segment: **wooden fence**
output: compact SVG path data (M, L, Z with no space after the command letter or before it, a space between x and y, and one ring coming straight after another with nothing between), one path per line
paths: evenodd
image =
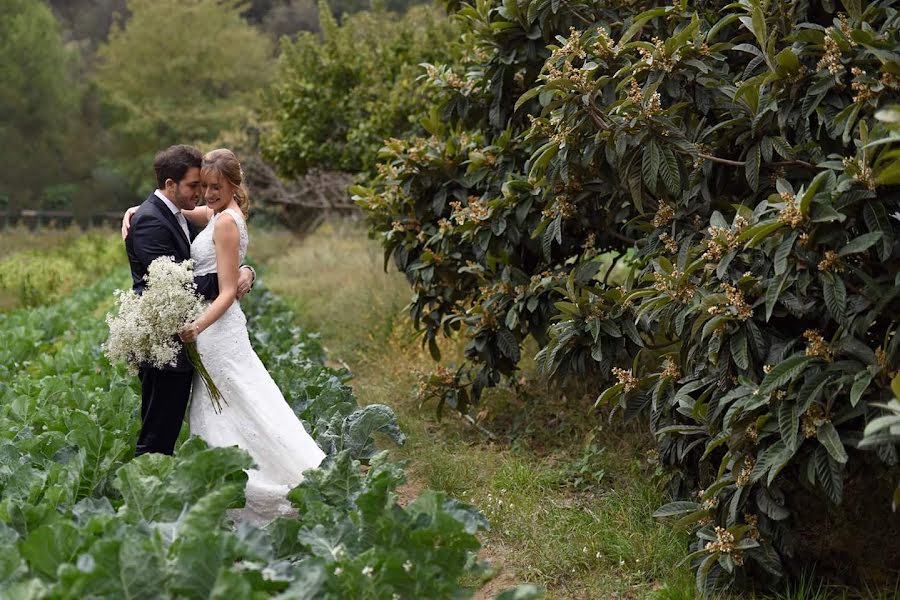
M257 158L252 157L244 162L245 177L250 186L252 201L277 209L277 219L299 234L314 230L324 219L334 215L344 217L361 217L361 211L350 199L347 189L353 182L353 176L345 173L329 172L314 172L288 181L280 179L268 164ZM118 228L124 211L108 211L85 215L63 210L25 210L0 210L0 231L17 226L23 226L32 230L77 225L83 228L98 227Z
M76 215L72 211L50 210L39 210L25 209L18 211L0 211L0 230L20 226L33 230L48 228L64 228L77 225L83 228L101 227L103 226L114 227L121 223L122 216L124 211L102 212L89 215Z

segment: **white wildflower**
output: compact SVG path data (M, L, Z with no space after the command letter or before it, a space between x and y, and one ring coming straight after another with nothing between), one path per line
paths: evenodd
M366 565L362 570L363 575L368 577L372 577L374 570L372 566Z
M116 290L118 314L106 316L111 333L105 347L106 353L111 362L126 362L133 370L141 363L149 363L155 367L174 366L180 349L176 336L181 328L201 314L204 308L200 297L196 295L191 261L177 263L170 257L160 257L152 262L145 277L147 284L141 297L131 291Z
M339 576L343 573L343 569L341 567L337 567L336 569L335 567L334 574L335 576Z
M125 362L133 372L141 364L149 364L155 367L174 366L182 346L177 337L178 332L186 325L198 317L205 309L202 298L196 294L196 286L193 279L193 264L190 260L178 263L172 257L164 256L156 259L149 265L144 292L139 296L132 291L116 290L117 306L116 314L107 315L110 334L104 348L107 356L111 362ZM189 358L206 384L215 407L220 410L221 394L203 366L195 344L186 345Z
M409 560L408 560L402 564L404 571L408 573L411 572L411 571L413 567L413 563Z

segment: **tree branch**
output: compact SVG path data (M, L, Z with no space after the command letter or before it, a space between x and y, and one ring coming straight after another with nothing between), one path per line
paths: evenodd
M634 245L639 241L614 231L606 230L603 232L614 238L632 245Z
M452 411L455 415L464 421L483 435L492 441L499 441L500 437L482 426L472 417L468 414L464 414L457 411Z
M585 17L578 12L565 0L561 0L561 3L566 6L569 11L583 22L591 26L594 22Z
M612 261L604 277L603 281L603 285L606 286L608 285L608 279L611 273L620 259L622 258L623 254L618 254Z
M745 167L746 161L734 160L720 157L704 153L698 153L697 156L702 159L717 163L735 167ZM597 126L604 130L610 130L612 127L610 123L604 119L603 113L595 107L588 105L587 110L589 115ZM798 166L810 169L817 169L816 165L800 160L785 160L766 163L773 166ZM693 156L690 152L681 148L675 148L676 151L684 155Z
M697 156L702 159L721 164L737 167L744 167L747 162L723 158L708 154L698 152ZM773 166L799 166L811 169L817 169L816 165L800 160L787 160L783 161L778 161L762 164L767 164ZM677 152L686 155L691 155L691 153L678 147Z
M738 161L727 159L722 158L707 154L702 153L698 153L698 157L705 160L722 164L738 167L743 167L746 163L743 161ZM679 149L682 154L690 155L691 154L687 151Z

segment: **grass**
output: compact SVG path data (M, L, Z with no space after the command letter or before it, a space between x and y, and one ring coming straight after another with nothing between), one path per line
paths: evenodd
M4 229L0 228L0 259L17 252L32 250L39 250L44 251L66 246L84 233L78 226L72 226L64 229L44 228L33 231L21 225ZM109 228L109 232L114 231Z

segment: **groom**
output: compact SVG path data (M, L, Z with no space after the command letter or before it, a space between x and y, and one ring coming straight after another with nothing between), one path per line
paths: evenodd
M160 152L155 156L154 167L158 187L138 208L130 217L130 228L125 239L126 251L130 262L134 292L141 294L145 286L144 276L153 260L161 256L173 256L177 262L190 259L190 243L198 233L197 228L187 220L181 211L195 209L201 193L200 174L202 155L198 149L185 145L175 145ZM142 425L136 447L136 455L152 452L172 454L180 431L190 396L193 368L182 348L175 366L157 369L142 365L139 371L142 391L141 419ZM197 278L198 292L209 300L218 296L218 281L214 274ZM238 284L238 297L247 292L255 279L255 273L250 266L241 266ZM129 228L127 212L124 227Z

